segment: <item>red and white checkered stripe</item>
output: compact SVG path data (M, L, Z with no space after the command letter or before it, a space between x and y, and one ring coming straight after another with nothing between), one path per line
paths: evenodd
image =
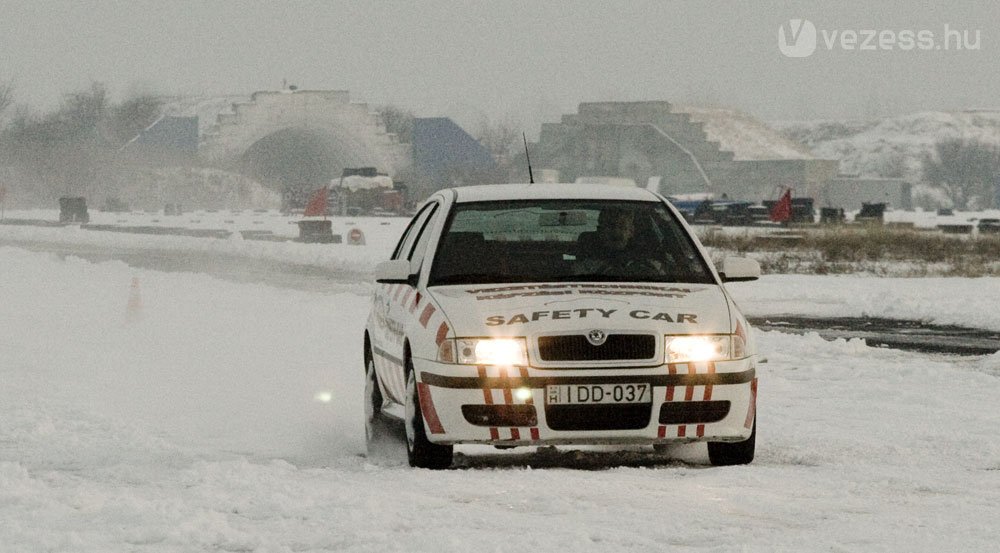
M667 386L664 398L664 402L684 402L693 401L696 396L705 401L711 400L713 391L713 385L708 384L703 386L685 386L683 395L679 394L675 386ZM668 371L671 376L675 375L682 371L686 371L691 376L699 373L716 374L716 366L714 362L705 363L676 363L668 364ZM688 425L676 425L676 429L669 432L679 438L687 437L689 433ZM658 438L666 438L668 433L668 426L660 424L658 428ZM694 430L696 436L702 438L705 434L705 424L697 424Z
M484 387L482 390L485 404L490 405L494 404L494 390ZM499 440L499 429L496 427L489 427L490 440ZM488 377L486 367L480 366L478 369L480 379L484 379Z
M384 285L383 291L386 295L409 311L417 320L423 328L436 328L435 343L439 346L447 338L450 328L443 316L433 305L425 301L426 297L409 285L396 284L394 285ZM489 427L489 439L495 441L505 440L520 441L524 439L539 440L539 428L535 427ZM514 397L513 390L509 387L499 389L483 388L483 398L486 405L503 404L533 404L532 397L522 400ZM485 367L479 367L479 376L484 379L488 376L508 378L507 370L501 368L496 375L488 375ZM527 378L527 368L521 368L520 377Z
M501 441L505 440L516 441L528 440L535 441L539 440L539 428L535 427L489 427L489 439L493 441ZM483 388L484 402L488 405L507 404L505 405L521 404L532 405L534 400L530 397L525 399L515 398L513 389L509 386L502 388ZM497 374L488 374L487 367L482 366L478 368L480 378L495 377L506 379L511 376L507 368L496 368ZM523 378L528 378L527 367L522 367L519 374Z
M539 441L539 430L537 426L535 427L529 427L528 430L529 431L528 435L532 441ZM522 379L527 379L529 376L527 367L520 367L520 375ZM530 396L524 400L524 404L533 405L533 400Z
M439 346L447 338L450 328L440 311L427 301L425 296L411 286L403 284L394 284L390 285L382 284L383 295L410 312L423 328L436 328L435 335L435 345ZM423 413L433 433L444 433L444 430L436 413L431 398L430 389L426 384L418 383L418 393Z
M402 306L415 316L423 328L434 328L434 324L437 323L436 345L439 345L447 336L449 328L443 317L431 303L424 301L426 297L409 285L401 284L383 285L383 292L386 297ZM439 317L435 318L436 313Z

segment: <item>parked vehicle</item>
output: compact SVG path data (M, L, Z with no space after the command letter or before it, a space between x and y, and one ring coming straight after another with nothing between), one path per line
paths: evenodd
M1000 233L1000 219L992 218L983 218L978 221L977 227L979 234L995 234Z
M89 222L89 214L85 197L59 197L60 213L60 223L83 223L85 224Z

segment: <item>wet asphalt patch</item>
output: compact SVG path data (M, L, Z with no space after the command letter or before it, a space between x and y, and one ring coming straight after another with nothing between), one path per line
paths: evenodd
M825 339L850 338L863 338L868 345L911 351L971 356L992 354L1000 350L1000 332L949 325L939 325L920 321L867 317L845 317L821 318L776 315L749 318L749 323L759 330L804 334L815 332Z

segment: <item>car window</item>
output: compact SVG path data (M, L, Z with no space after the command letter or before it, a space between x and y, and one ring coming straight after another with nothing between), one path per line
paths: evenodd
M395 260L406 257L412 250L412 246L420 229L422 228L424 223L431 212L432 208L436 207L436 203L424 206L411 220L404 233L393 252L391 259Z
M457 204L449 216L436 251L429 285L488 283L555 282L637 282L714 283L710 269L688 233L664 203L651 201L587 200L519 200L479 202Z

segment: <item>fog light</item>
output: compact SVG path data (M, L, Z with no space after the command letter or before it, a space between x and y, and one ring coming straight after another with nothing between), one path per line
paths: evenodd
M532 393L530 389L526 388L518 388L515 392L515 397L522 401L526 401L532 398Z

